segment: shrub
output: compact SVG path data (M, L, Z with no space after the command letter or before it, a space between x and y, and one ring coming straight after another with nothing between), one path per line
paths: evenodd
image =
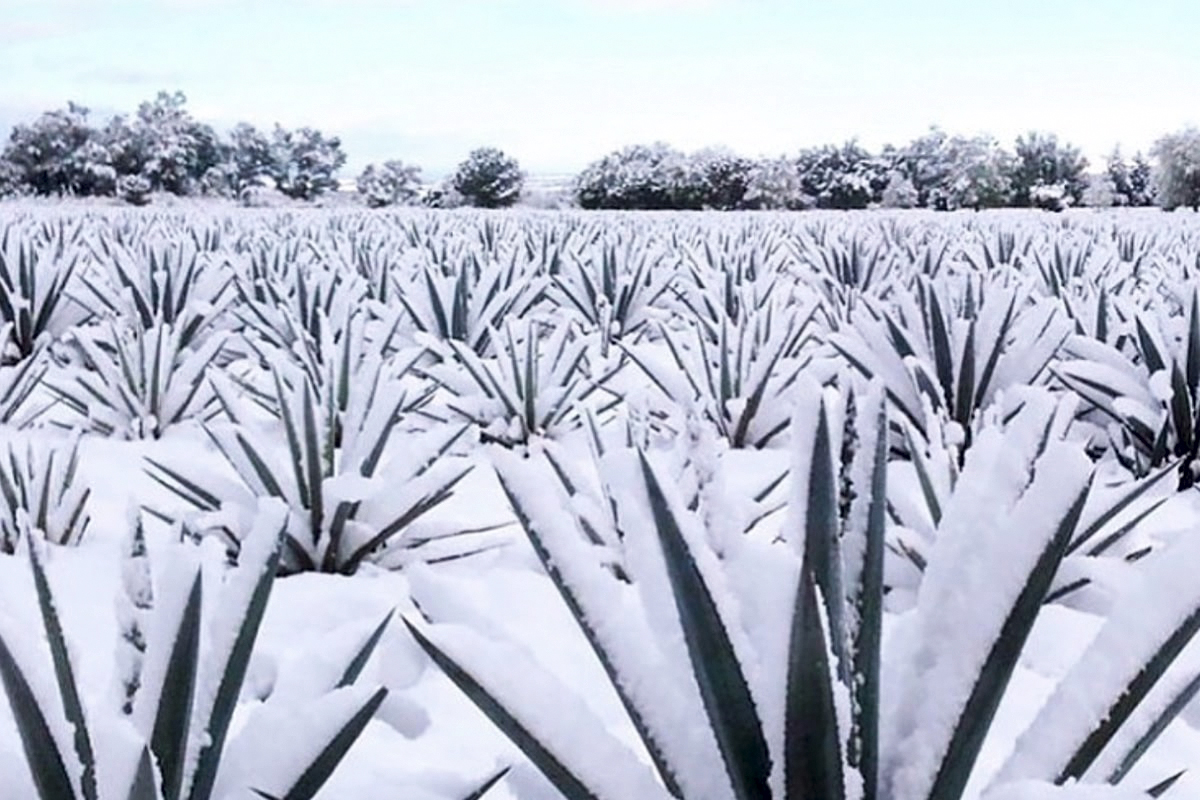
M814 207L817 199L807 193L796 162L785 157L760 161L753 166L747 178L747 188L743 200L743 207L750 209L773 210L800 210Z
M140 173L131 175L123 175L117 179L116 187L117 195L130 204L136 206L142 206L149 203L152 186L150 180Z
M223 149L222 165L210 170L208 177L210 181L237 197L242 198L251 187L259 186L261 181L270 174L272 167L272 146L268 136L253 126L243 122L233 128Z
M508 207L516 203L520 196L524 178L517 161L496 148L480 148L471 152L466 160L460 163L452 179L453 189L474 206L488 208Z
M887 154L893 161L893 169L911 184L918 206L943 210L1006 206L1011 196L1011 156L1001 148L995 140L986 136L949 136L938 128L934 128L901 150ZM889 186L903 187L902 179L889 179ZM897 201L894 188L891 197L893 203Z
M1154 145L1153 152L1156 162L1154 181L1157 187L1160 205L1169 210L1181 207L1190 207L1194 210L1200 210L1200 129L1188 128L1182 131L1162 137Z
M358 192L363 196L370 207L375 208L398 204L407 204L416 198L420 181L420 168L397 160L385 161L380 167L373 164L368 165L360 175L356 182Z

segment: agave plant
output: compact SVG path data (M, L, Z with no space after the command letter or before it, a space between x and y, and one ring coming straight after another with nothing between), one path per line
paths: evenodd
M659 331L666 353L656 352L649 346L625 348L630 358L666 396L683 408L692 410L715 426L734 448L763 448L783 437L789 422L786 394L808 359L804 349L812 334L810 329L816 306L769 306L757 314L747 314L740 323L724 320L713 342L698 325L679 333L660 325Z
M40 439L29 438L22 449L16 441L8 441L5 459L0 460L0 552L13 554L23 537L35 530L57 545L78 545L90 525L89 503L90 489L78 478L79 438L76 434L63 443L48 443Z
M66 376L49 383L48 387L57 399L94 429L106 435L133 438L159 438L167 428L190 419L205 420L217 411L207 372L225 338L214 333L196 347L186 345L184 330L161 321L148 329L111 322L74 330L70 339L83 368L70 369Z
M452 413L478 426L483 440L513 446L529 443L531 437L559 435L579 427L585 402L593 401L597 413L603 414L615 406L621 398L604 386L611 374L594 375L588 351L588 338L572 325L562 325L544 334L540 323L528 319L518 323L509 322L489 337L497 354L495 359L483 359L463 343L452 340L446 342L450 357L428 370L428 374L455 397L448 405Z
M947 432L948 423L930 416L927 427L933 438L926 443L909 424L901 423L907 460L893 461L889 466L888 516L897 524L888 535L887 548L913 567L916 578L924 571L940 536L945 511L954 504L962 473L963 441ZM1168 467L1141 479L1125 474L1094 482L1088 493L1077 530L1072 533L1063 564L1047 602L1059 600L1091 584L1095 557L1118 555L1131 564L1147 554L1149 545L1123 546L1140 525L1162 507L1170 496L1162 491L1174 467ZM993 429L1003 440L1015 463L1020 463L1026 480L1033 481L1035 467L1050 443L1077 436L1073 423L1078 399L1069 393L1056 398L1049 416L1045 389L1013 390L977 419L972 436L977 439L985 429ZM892 576L896 584L902 583L897 575Z
M80 259L79 250L66 240L64 228L60 228L58 236L47 242L39 242L36 238L24 236L17 226L8 225L0 236L0 323L7 326L8 339L4 342L4 350L15 349L15 359L7 352L2 354L5 361L24 359L32 355L37 348L61 334L71 325L82 321L87 315L83 309L72 304L70 292Z
M591 257L580 257L570 253L560 270L554 275L551 295L560 306L568 309L580 317L587 326L599 332L605 354L614 339L635 336L654 318L653 311L661 300L668 295L674 280L673 270L661 266L663 255L646 247L638 247L631 238L623 249L615 244L606 244L591 251Z
M130 800L210 800L223 785L221 766L227 749L238 745L231 726L256 638L268 603L279 557L285 510L279 503L264 506L241 554L241 565L216 577L221 590L214 619L205 619L203 569L192 553L181 552L167 571L173 580L152 581L140 527L133 528L125 586L131 613L126 617L123 642L137 651L117 710L86 703L77 680L77 666L70 654L70 641L57 608L52 583L44 565L46 556L34 541L27 550L48 650L9 625L0 634L0 678L14 715L37 796L42 800L97 800L100 794L96 720L129 724L145 744L127 789L120 790ZM362 644L328 694L313 704L318 723L310 735L320 742L315 758L302 762L283 790L287 798L312 798L328 779L385 699L387 688L365 691L353 685L381 637L386 620ZM56 695L35 690L45 682L34 675L50 671ZM222 791L262 788L223 786ZM199 647L205 637L211 645Z
M954 800L964 797L984 744L1078 519L1093 468L1077 444L1049 442L1030 481L1017 478L1001 437L985 431L967 458L961 492L946 517L955 534L940 541L913 609L900 619L905 635L884 649L887 419L880 386L861 397L809 389L795 418L791 519L781 540L725 539L719 555L698 513L690 512L649 453L627 453L599 465L620 521L617 536L598 539L543 462L497 452L497 470L530 542L613 686L650 761L644 763L525 651L458 625L407 622L416 640L459 688L497 725L565 797L881 798ZM1030 727L1008 767L997 777L994 797L1015 797L1008 780L1062 784L1076 778L1120 783L1126 773L1092 768L1136 762L1196 687L1169 682L1169 702L1141 703L1198 626L1200 598L1193 585L1145 626L1135 620L1142 608L1136 602L1088 649L1046 713ZM453 614L454 603L432 579L416 589L426 615ZM1146 634L1135 655L1108 671L1119 637ZM1180 581L1190 568L1163 558L1156 566ZM1098 713L1070 716L1068 702L1077 696Z
M86 301L114 317L134 321L148 331L161 322L179 329L181 341L186 347L192 345L207 326L213 323L233 299L233 276L227 262L216 262L198 246L187 244L163 247L146 244L136 250L101 237L96 248L101 269L92 272L80 271L79 281L87 293Z
M13 365L0 366L0 423L18 428L26 427L33 422L46 410L46 405L30 408L30 401L36 391L42 386L48 367L44 349L39 349L30 356ZM8 325L0 325L0 341L7 341Z
M233 551L241 547L227 515L242 519L264 497L282 498L290 510L280 568L283 573L314 570L351 574L367 560L389 561L430 542L429 538L412 534L413 524L450 498L472 466L447 455L467 431L467 426L439 426L422 435L403 430L403 410L409 402L406 394L376 375L375 383L356 387L349 407L340 424L306 377L296 373L285 379L282 368L271 372L278 422L269 426L255 424L251 408L223 381L214 382L230 423L205 426L206 432L241 484L232 486L218 474L194 478L189 471L150 459L148 475L202 513L195 524L224 536ZM287 446L281 453L278 443L281 437Z
M483 259L472 252L456 269L446 263L436 266L427 264L410 278L398 285L398 299L417 330L444 342L460 342L482 357L491 354L491 332L501 328L506 319L523 317L544 298L549 276L534 274L519 258L515 250L506 263Z
M851 324L830 336L830 343L847 362L867 378L883 378L892 406L927 439L925 404L960 428L968 443L973 419L1006 387L1036 384L1047 376L1049 365L1071 329L1053 302L1032 300L1029 288L1010 288L994 282L984 288L966 282L962 296L953 295L948 282L921 280L914 293L897 292L891 309L863 301L851 319Z
M1179 486L1186 489L1196 482L1196 463L1200 453L1200 293L1193 290L1186 315L1170 318L1144 311L1133 314L1132 334L1114 345L1080 336L1072 337L1066 349L1069 356L1053 365L1056 378L1087 401L1091 409L1114 424L1110 428L1114 454L1135 473L1144 474L1172 460L1182 459Z

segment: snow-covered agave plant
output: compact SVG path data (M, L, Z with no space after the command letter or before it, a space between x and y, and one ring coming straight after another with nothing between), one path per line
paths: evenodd
M298 330L297 338L286 348L279 342L270 342L251 337L243 340L259 365L290 363L312 384L322 403L336 418L340 429L341 420L349 411L356 386L375 384L384 377L397 381L404 379L425 357L424 351L418 348L404 348L399 332L399 317L388 320L376 318L364 309L349 311L344 319L330 321L322 311L317 314L312 330ZM231 368L228 372L238 385L272 414L279 414L268 373L264 370ZM415 411L428 400L435 388L431 382L425 391L411 393L403 412Z
M23 428L34 422L45 409L45 405L31 407L30 401L43 382L48 370L47 349L39 348L31 355L14 364L0 367L0 423L18 428ZM7 342L10 325L0 325L0 342Z
M945 510L953 504L962 474L962 437L950 435L954 424L939 418L927 409L927 427L932 439L926 443L907 422L900 421L907 459L893 461L889 466L889 515L896 524L889 532L887 547L912 567L908 574L915 580L924 569L940 535ZM1048 600L1057 600L1090 584L1097 556L1118 556L1131 563L1146 555L1148 545L1129 536L1139 525L1157 511L1169 498L1166 478L1175 470L1171 465L1143 478L1118 474L1106 481L1093 484L1066 553L1066 560ZM978 438L984 429L992 429L1002 438L1015 463L1021 463L1029 481L1049 443L1077 436L1073 424L1079 399L1069 393L1057 395L1042 387L1011 388L974 421L973 438Z
M109 436L152 439L159 438L167 428L190 419L205 420L217 411L207 372L223 343L225 336L215 333L193 347L185 344L185 330L161 321L148 328L114 322L74 329L70 340L82 364L66 366L65 373L46 384L57 399L95 430Z
M444 536L416 534L415 523L450 498L472 465L450 452L468 431L468 426L439 425L421 433L405 425L408 391L378 371L371 382L355 384L346 413L339 416L300 371L272 370L273 405L279 417L266 426L254 418L256 408L222 381L213 381L229 421L206 425L205 431L239 480L234 484L220 475L201 475L157 461L150 461L149 475L201 513L195 522L200 529L217 531L235 551L240 545L235 535L263 497L281 498L290 509L280 572L318 571L351 574L366 561L392 562ZM287 447L279 448L281 435Z
M59 227L59 233L48 241L39 240L16 225L8 225L0 236L0 323L6 325L8 336L3 344L4 350L14 349L17 361L31 356L39 346L50 341L87 316L83 309L72 302L70 294L80 261L80 250L66 239L65 225Z
M21 539L34 532L59 545L77 545L83 538L90 524L89 504L90 490L78 475L79 451L79 437L75 435L63 442L49 443L44 440L29 438L23 442L9 441L4 453L0 455L0 552L12 554L16 550Z
M78 668L45 564L47 555L36 542L26 549L33 576L44 641L10 623L0 627L0 678L20 734L23 751L39 800L98 800L103 797L125 797L131 800L210 800L236 791L255 792L264 797L310 798L321 788L353 745L387 695L387 688L366 689L355 684L382 635L387 618L362 643L338 678L306 708L293 710L311 726L302 737L285 737L283 754L274 747L250 785L235 785L222 768L229 751L252 744L241 740L231 725L275 578L286 509L277 503L265 505L246 541L239 567L203 577L212 565L187 546L178 549L155 581L140 526L133 526L124 573L120 640L116 646L122 667L119 692L101 701L90 703L77 679ZM112 741L99 741L120 727L125 729ZM205 595L215 587L220 597L206 602Z
M747 315L764 310L771 302L778 302L785 291L794 293L804 289L781 270L778 257L772 255L783 247L780 241L755 241L756 246L748 251L740 248L716 247L706 239L703 246L703 253L688 251L686 257L691 281L678 286L676 293L681 303L691 311L697 321L715 338L722 324L727 321L739 322Z
M416 330L443 342L460 342L480 356L492 353L492 332L501 328L506 320L524 317L543 300L550 278L535 272L529 263L521 260L515 249L505 263L482 258L476 253L468 253L457 267L448 264L426 264L409 278L398 283L398 299Z
M588 327L599 334L602 352L606 354L614 339L632 340L655 318L654 312L664 298L669 297L676 270L662 265L664 254L630 237L623 248L614 242L599 244L581 255L569 252L560 269L553 277L553 286L547 293L559 305L580 318Z
M508 322L491 336L495 358L483 358L464 344L450 339L445 344L449 354L427 372L455 398L447 404L453 414L479 427L482 439L512 447L528 443L535 436L557 437L580 426L585 404L590 403L594 412L604 415L621 399L604 385L612 373L596 375L588 352L589 338L572 324L562 324L547 332L541 323L528 319Z
M233 298L233 274L228 262L214 258L195 245L184 242L176 246L165 246L146 243L136 249L100 236L96 245L97 270L80 270L79 281L86 293L85 302L111 316L132 321L148 330L163 322L179 329L181 342L186 346L194 344L208 326L215 322Z
M1200 291L1193 290L1185 314L1169 316L1164 312L1139 311L1133 314L1131 334L1121 347L1085 336L1074 336L1069 340L1064 358L1053 366L1055 376L1066 386L1086 400L1095 413L1108 422L1112 450L1120 461L1141 476L1171 461L1181 460L1179 488L1190 488L1198 478L1200 451Z
M913 292L896 291L889 306L860 302L849 324L830 336L830 341L842 358L869 379L878 377L884 380L893 409L927 439L925 403L960 428L969 445L973 419L1006 387L1037 384L1048 376L1050 363L1069 334L1071 326L1054 301L1032 299L1030 287L1008 286L997 279L981 287L966 281L959 297L947 281L921 280Z
M608 495L616 505L619 536L604 536L592 510L571 499L545 461L498 453L497 471L532 545L611 682L649 759L646 763L524 649L453 622L457 607L432 576L414 586L428 621L407 623L415 639L456 685L513 741L563 795L574 800L615 797L664 798L959 800L988 778L972 775L1083 506L1093 468L1078 444L1049 442L1032 481L995 431L985 431L967 458L962 487L946 516L953 533L938 542L913 609L894 619L884 613L887 420L879 385L856 397L814 387L805 391L795 417L791 517L781 540L725 539L719 554L699 515L689 512L650 454L629 451L605 465ZM1194 692L1200 680L1159 680L1200 623L1200 592L1182 586L1189 566L1163 558L1152 581L1168 575L1180 589L1146 626L1144 602L1131 597L1129 611L1113 617L1022 738L1008 766L993 780L992 798L1104 796L1054 787L1074 781L1117 784ZM884 621L904 628L883 646ZM1170 787L1177 775L1150 789L1155 797ZM1122 636L1137 640L1137 647L1121 651Z
M715 426L734 448L763 448L783 439L789 425L788 393L809 358L805 347L813 335L813 320L817 305L801 306L769 305L755 314L746 313L740 322L724 320L712 337L698 324L679 332L660 324L660 340L623 348L632 360L671 401L687 411L693 411Z

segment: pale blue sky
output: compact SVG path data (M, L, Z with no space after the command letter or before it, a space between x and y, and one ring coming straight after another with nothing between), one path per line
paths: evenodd
M1054 131L1099 159L1119 142L1129 151L1147 146L1160 134L1200 120L1200 0L559 0L0 0L0 127L74 99L103 115L130 110L160 89L183 89L194 114L222 128L242 119L258 124L314 125L343 138L353 172L367 162L395 156L421 164L431 174L451 168L472 147L487 144L505 148L533 173L569 172L621 145L662 139L685 149L724 144L748 155L774 155L855 136L871 147L910 140L932 124L963 133L990 132L1006 143L1030 128Z

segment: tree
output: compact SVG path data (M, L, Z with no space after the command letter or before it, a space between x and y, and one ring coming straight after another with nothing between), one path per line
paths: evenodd
M1054 134L1031 132L1017 139L1015 149L1016 158L1012 177L1014 205L1025 207L1035 206L1057 210L1069 205L1080 205L1087 185L1086 170L1088 163L1077 147L1060 143Z
M812 208L816 202L815 198L805 193L795 159L781 157L761 160L754 164L747 179L747 187L743 202L743 208L765 210L800 210Z
M346 158L337 137L326 137L319 131L310 127L303 127L293 131L285 129L277 123L271 139L271 176L280 192L294 199L309 200L328 190L337 188L336 172L344 165Z
M145 178L153 191L164 191L179 195L193 194L202 187L202 178L213 168L220 164L222 155L217 137L212 128L195 120L185 108L186 96L181 92L160 92L154 100L142 103L132 121L116 116L105 130L104 138L117 175L139 175Z
M1154 180L1158 193L1158 201L1163 208L1170 210L1181 207L1190 207L1194 210L1200 210L1200 129L1190 127L1176 133L1166 135L1156 142L1152 151L1155 161Z
M688 176L692 168L685 154L662 142L646 145L632 145L613 152L587 166L575 181L575 195L580 207L587 209L631 209L656 210L686 207L684 203L696 203L697 209L701 201L700 197L686 198L690 184L699 184ZM690 188L692 193L699 194L701 189L697 185Z
M885 158L891 161L893 171L901 177L892 180L889 199L895 202L899 188L911 186L918 206L940 210L975 209L1004 206L1010 202L1012 183L1012 157L990 136L951 136L935 127L900 150L885 150Z
M1108 156L1105 173L1105 177L1111 186L1114 205L1139 207L1153 205L1155 197L1154 184L1151 165L1142 153L1137 153L1131 161L1123 158L1119 146Z
M241 197L249 189L271 174L273 163L272 145L268 136L249 123L241 122L233 128L223 149L222 165L217 168L221 173L215 176L210 169L209 181L218 184L223 183L234 196Z
M485 208L495 208L511 206L519 199L524 179L517 161L497 148L480 148L471 152L463 162L458 165L452 180L453 188L472 205Z
M841 146L827 145L802 151L796 161L803 193L815 198L817 208L834 209L861 209L880 201L883 191L889 183L889 169L882 160L874 157L854 141L850 141Z
M372 164L367 166L357 179L356 184L358 192L364 197L369 207L376 208L396 204L408 204L417 197L420 180L420 168L397 160L389 160L378 166Z
M47 112L30 125L19 125L14 128L2 156L20 183L37 195L61 195L68 194L82 196L112 194L115 188L116 173L98 131L88 124L88 109L72 102L64 109Z
M685 171L684 192L687 196L681 207L727 210L743 208L754 164L751 160L740 156L724 148L709 148L698 151L688 158L688 167Z

